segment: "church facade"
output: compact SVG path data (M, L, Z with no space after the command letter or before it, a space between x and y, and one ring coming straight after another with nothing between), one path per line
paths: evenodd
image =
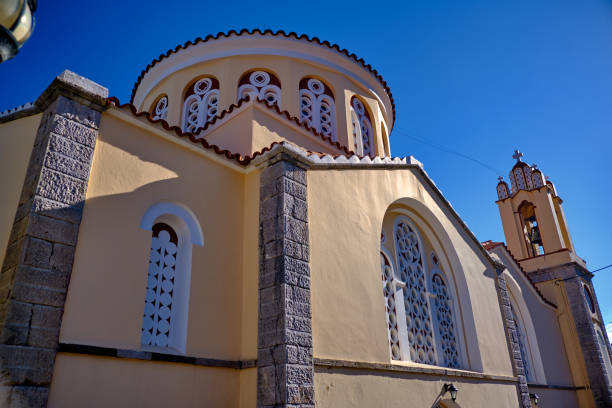
M154 60L139 76L128 105L108 96L107 89L67 70L55 79L34 103L0 114L0 170L7 176L0 195L0 365L3 374L2 399L8 407L204 406L217 407L612 407L612 372L609 343L586 264L575 253L558 194L540 170L523 162L518 151L508 186L502 179L496 189L506 243L480 242L459 217L416 159L391 157L389 138L396 114L390 88L369 64L335 45L303 36L254 30L221 34L186 43Z

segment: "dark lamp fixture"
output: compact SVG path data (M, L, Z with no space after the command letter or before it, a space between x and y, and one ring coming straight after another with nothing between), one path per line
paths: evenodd
M539 400L540 397L536 394L534 393L530 393L529 396L531 401L534 405L536 407L538 406Z
M27 41L33 31L35 22L34 13L37 7L37 0L0 0L0 63L14 57L23 44Z
M452 401L455 402L457 397L458 389L454 384L450 383L446 384L445 383L444 388L445 392L449 392L451 396Z

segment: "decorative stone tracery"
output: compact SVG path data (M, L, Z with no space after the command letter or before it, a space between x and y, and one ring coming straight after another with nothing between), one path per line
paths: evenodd
M166 120L168 111L168 99L165 94L157 99L152 108L151 113L153 120Z
M321 81L315 78L306 77L301 80L299 86L299 94L300 120L335 141L337 140L336 131L336 114L334 98L330 88Z
M350 107L352 126L352 131L355 149L358 154L366 156L374 156L372 120L363 100L354 95L351 99Z
M168 225L164 223L158 223L153 226L153 234L151 246L144 314L141 335L141 344L162 347L168 347L171 335L174 290L176 271L176 262L178 239L176 232Z
M414 362L435 365L437 361L434 337L432 327L430 310L422 252L421 240L416 230L405 217L401 217L395 224L394 233L398 272L398 281L405 286L403 293L407 334L407 339L409 350L409 359Z
M183 107L182 129L186 132L195 132L206 124L214 119L218 113L219 97L219 84L218 80L212 77L205 77L198 80L191 86L187 90Z
M277 105L280 109L281 97L281 84L277 77L272 73L262 70L255 70L243 74L239 82L238 93L238 101L248 96L252 99L257 99L262 100L271 105Z
M431 283L432 287L433 306L435 313L435 320L437 328L439 355L439 364L452 368L460 368L461 365L459 356L455 321L453 315L453 307L452 298L449 291L444 274L437 268L432 275ZM436 262L436 257L434 254L434 265L438 266Z
M386 311L390 350L391 356L393 360L402 360L400 346L398 322L395 297L396 289L394 279L394 274L393 267L389 259L385 253L381 251L380 256L381 260L382 278L383 291L385 300L385 309Z

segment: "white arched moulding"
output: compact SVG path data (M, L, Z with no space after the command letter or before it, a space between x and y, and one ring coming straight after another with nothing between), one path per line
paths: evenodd
M450 262L444 257L435 254L444 252L440 244L427 226L414 222L421 219L416 213L404 208L395 208L386 214L381 235L381 263L383 292L387 317L388 335L391 359L409 361L452 368L468 368L463 329L459 312L458 297L454 279L450 273ZM385 236L392 233L393 238L386 241ZM423 241L422 234L427 237L427 244Z
M374 141L374 136L371 116L364 102L358 96L352 96L350 104L350 109L352 128L352 132L354 143L354 147L357 154L367 156L375 156Z
M528 382L534 382L542 384L546 384L546 378L538 344L536 331L527 305L523 297L520 286L507 270L504 270L504 276L509 294L511 306L511 310L517 327L517 334L521 355L524 361L525 375Z
M165 95L160 95L155 101L152 106L150 110L153 120L167 120L168 106L168 97Z
M300 120L324 135L330 137L333 141L337 141L336 128L336 112L334 96L330 88L320 80L312 77L304 77L299 84L299 94Z
M213 77L202 77L188 86L185 92L183 107L182 123L181 127L183 131L192 133L205 126L206 123L210 122L217 116L219 104L219 81Z
M143 349L171 351L185 353L188 316L192 245L203 245L203 234L199 223L193 213L183 205L169 202L161 202L152 206L145 212L139 227L152 231L151 245L143 319L141 330L141 345Z
M275 105L280 108L281 106L281 84L278 78L270 72L263 70L253 70L245 73L240 78L238 86L237 99L240 100L248 96L252 99L257 99L265 101L270 105Z

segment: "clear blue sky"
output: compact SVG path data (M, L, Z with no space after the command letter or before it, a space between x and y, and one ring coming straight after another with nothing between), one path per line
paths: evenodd
M0 65L0 111L35 99L57 74L67 68L108 87L111 93L127 103L133 84L142 69L154 58L181 43L206 34L242 28L281 29L323 38L361 56L379 71L391 87L397 106L397 122L391 137L392 154L399 156L411 154L423 162L427 171L479 239L504 240L494 193L498 174L506 175L513 164L512 151L520 148L529 163L536 163L554 182L561 197L578 254L585 259L592 270L612 263L612 231L610 223L612 131L612 2L600 0L519 0L512 2L493 1L345 2L334 1L286 2L219 2L205 1L89 2L65 0L59 2L39 1L36 31L15 59ZM598 273L593 280L606 323L612 322L612 268ZM498 170L491 171L474 163L424 144L420 140L471 156Z

